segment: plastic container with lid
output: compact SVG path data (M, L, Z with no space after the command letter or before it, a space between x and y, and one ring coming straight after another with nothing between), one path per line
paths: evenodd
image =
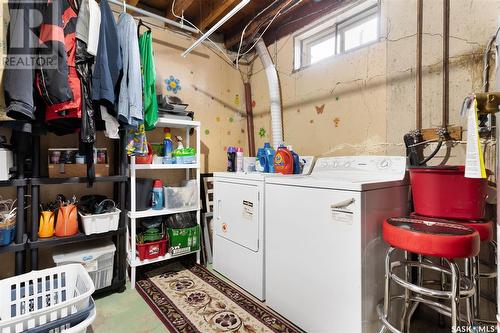
M152 208L156 210L160 210L163 209L164 205L164 194L162 181L158 179L157 179L153 181L152 198Z
M287 174L293 174L293 170L294 162L293 157L290 151L284 145L280 145L277 150L274 159L274 172L276 173Z
M236 164L235 162L237 172L243 172L244 170L244 161L243 148L239 147L237 148L236 149Z
M235 172L236 170L236 148L231 146L227 148L227 171L230 172Z
M487 184L487 179L465 178L464 174L465 166L447 166L445 167L424 167L410 168L410 175L413 198L416 213L424 216L455 219L480 219L484 218L485 211Z

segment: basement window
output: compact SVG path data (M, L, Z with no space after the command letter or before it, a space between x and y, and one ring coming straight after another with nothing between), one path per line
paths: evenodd
M322 60L358 49L377 41L379 37L379 8L378 1L374 0L367 0L338 12L332 17L323 22L311 27L294 38L295 47L294 66L295 70L314 64Z

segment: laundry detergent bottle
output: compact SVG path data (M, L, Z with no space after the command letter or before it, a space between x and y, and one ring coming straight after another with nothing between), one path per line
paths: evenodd
M274 163L275 153L274 149L271 148L270 143L266 142L264 145L264 148L266 159L265 169L264 172L269 173L273 173L275 172L274 167Z
M156 210L160 210L163 209L164 205L164 193L162 181L158 179L157 179L153 181L152 200L152 209Z
M288 149L292 155L293 161L293 174L301 174L301 166L300 159L299 155L295 152L293 150L292 146L290 145L289 144Z
M293 174L294 161L293 158L292 153L284 145L280 145L277 150L275 154L274 161L274 173L289 174Z
M257 153L255 167L257 172L265 172L267 165L266 153L264 148L259 148Z
M231 146L227 148L227 171L230 172L236 172L236 148Z

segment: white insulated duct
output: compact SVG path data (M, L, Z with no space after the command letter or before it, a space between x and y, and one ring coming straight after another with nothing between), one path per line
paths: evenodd
M265 69L268 82L270 105L272 136L272 146L276 149L283 141L282 113L281 110L281 97L280 88L277 71L266 46L263 40L261 39L257 42L256 47L257 53Z

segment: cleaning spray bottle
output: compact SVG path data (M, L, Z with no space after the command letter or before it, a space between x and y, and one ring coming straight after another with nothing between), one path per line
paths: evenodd
M286 146L282 144L278 148L275 155L274 160L274 170L276 173L287 174L293 174L293 167L294 163L292 154L291 153L286 147Z
M164 128L163 152L163 164L171 164L172 162L173 143L172 142L170 128Z

